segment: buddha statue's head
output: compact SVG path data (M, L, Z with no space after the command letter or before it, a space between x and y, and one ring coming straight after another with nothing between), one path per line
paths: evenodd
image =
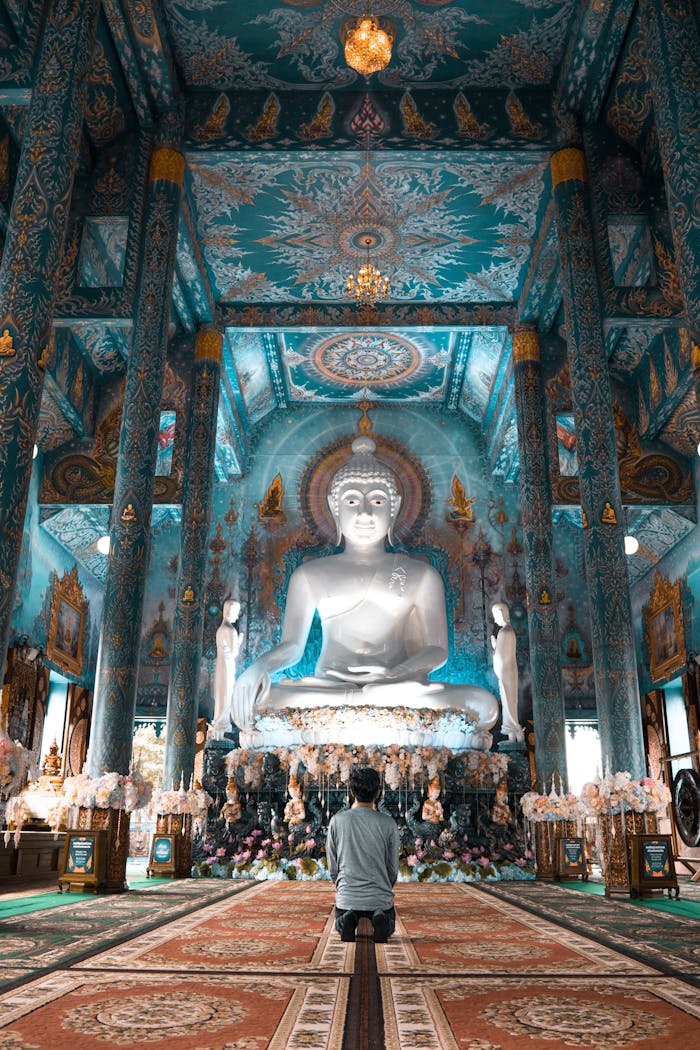
M374 454L376 446L374 441L369 437L361 436L352 441L352 457L335 472L331 480L328 502L337 530L336 543L340 544L343 534L341 522L341 506L344 496L353 491L363 494L381 494L385 497L388 516L388 527L385 533L389 543L393 543L392 530L401 506L401 499L396 476L390 468L376 458Z

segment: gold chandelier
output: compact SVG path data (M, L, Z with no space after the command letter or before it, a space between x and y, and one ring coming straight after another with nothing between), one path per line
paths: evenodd
M367 234L363 239L366 250L366 260L360 267L356 275L350 275L347 280L346 287L346 294L355 299L358 305L372 305L386 298L390 291L390 283L388 277L382 275L378 268L370 261L369 250L373 243L373 238Z
M372 14L367 13L359 19L346 22L344 26L344 46L345 60L350 67L367 77L386 68L392 57L393 36L380 26L378 19Z

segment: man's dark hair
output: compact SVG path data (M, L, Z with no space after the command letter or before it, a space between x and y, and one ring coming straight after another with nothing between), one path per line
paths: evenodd
M351 793L358 802L365 803L373 802L377 796L381 783L379 775L373 768L356 766L351 769L349 781L349 785Z

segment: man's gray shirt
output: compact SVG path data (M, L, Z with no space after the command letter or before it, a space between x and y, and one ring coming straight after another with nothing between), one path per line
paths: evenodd
M399 838L397 825L390 816L370 808L358 807L340 811L331 820L328 831L326 847L329 872L336 886L336 906L344 910L387 910L393 906L393 888L398 872Z

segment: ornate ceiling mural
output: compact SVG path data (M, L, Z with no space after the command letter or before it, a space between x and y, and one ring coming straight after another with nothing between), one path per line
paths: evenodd
M291 400L302 402L313 400L331 401L390 400L441 401L444 397L446 375L451 359L451 344L454 337L448 332L425 333L365 331L316 335L288 332L282 336L283 357Z
M368 238L371 260L391 281L391 301L456 302L510 301L517 297L544 198L546 161L530 153L480 154L478 165L449 153L432 152L429 157L407 152L384 154L251 153L239 160L228 154L188 155L199 232L210 277L217 299L223 302L282 302L343 301L347 277L365 261Z
M282 0L274 5L255 0L234 4L216 0L165 0L164 6L173 41L176 59L188 86L226 89L353 88L363 81L344 61L341 33L344 20L366 13L366 0ZM377 0L372 5L373 14L391 21L395 36L392 63L376 77L381 86L396 87L411 85L492 87L549 84L559 63L576 4L574 0L425 0L421 4L407 0Z

